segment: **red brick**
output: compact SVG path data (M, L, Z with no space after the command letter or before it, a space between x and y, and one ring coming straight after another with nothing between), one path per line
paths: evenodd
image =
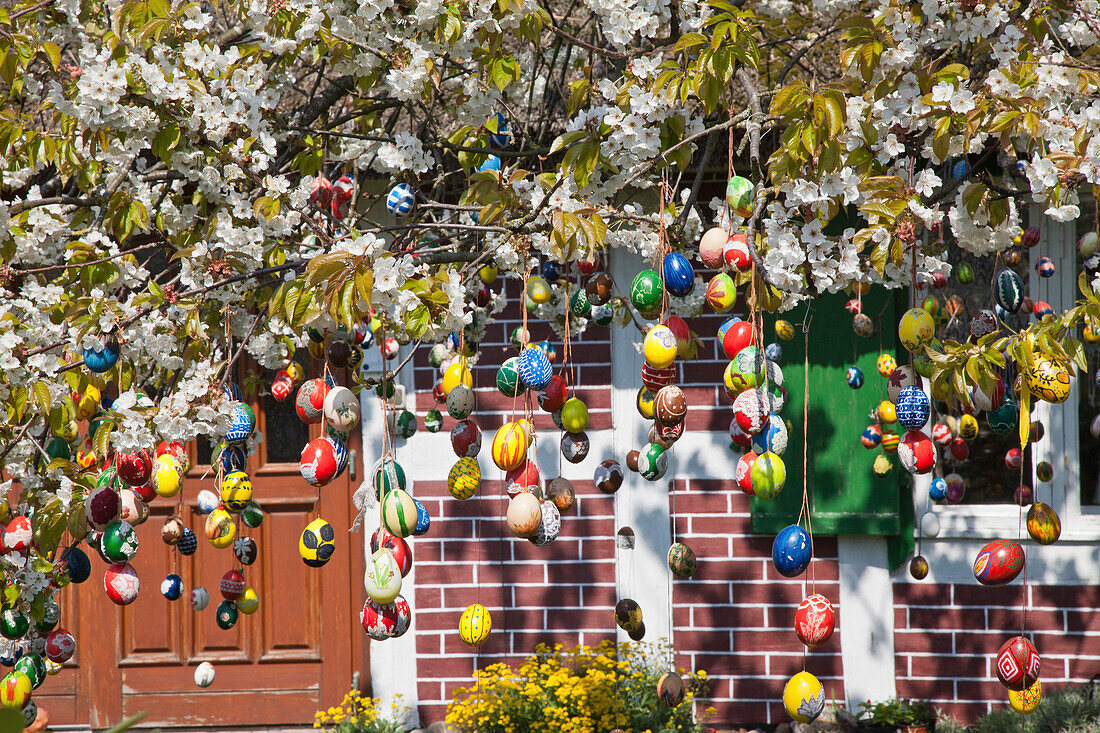
M767 703L756 701L739 701L723 700L710 703L715 709L715 721L737 721L738 726L752 726L766 724L768 720L768 714Z
M971 724L988 711L988 705L984 703L945 702L936 705L937 709L941 711L944 715L951 717L963 724Z
M724 516L728 515L728 496L722 493L714 492L686 492L676 491L674 498L676 515L685 514L697 515L702 514L719 514Z
M447 587L443 589L443 606L448 609L457 609L459 613L468 606L475 603L480 603L491 610L503 606L504 592L500 585L493 585L483 584L480 588L472 585L468 586ZM456 618L453 624L458 624Z
M909 633L895 633L895 653L932 653L950 655L954 646L951 632L933 632L921 630L919 632Z
M695 668L705 670L710 677L721 675L748 676L752 677L759 676L763 673L763 656L756 654L732 654L720 652L714 652L710 650L694 654L694 662ZM713 689L712 696L717 697Z
M690 629L686 630L677 630L675 637L676 646L680 649L705 649L711 652L722 652L730 650L730 632L726 630L717 630Z
M742 493L733 479L703 478L690 478L690 490L700 490L710 492L725 492L738 494Z
M984 587L976 584L972 586L966 585L954 585L954 603L959 606L976 606L984 608L991 606L1020 606L1024 587L1020 585L1009 585L998 587Z
M1062 612L1049 610L1028 610L1026 613L1027 629L1062 632L1063 628ZM1001 629L1008 631L1019 629L1021 620L1021 609L1009 609L991 608L987 610L988 620L988 629L993 630Z
M1090 679L1095 675L1100 673L1100 659L1096 658L1083 658L1079 659L1071 658L1066 660L1067 667L1066 676L1070 679L1081 680ZM1044 658L1043 665L1043 676L1047 677L1048 662Z
M984 701L992 699L1000 702L1004 701L1007 696L999 682L992 679L986 680L977 680L957 679L955 699L962 701Z
M899 607L895 604L894 613L894 625L895 631L907 629L907 609L903 607Z
M989 656L974 656L950 654L945 653L941 655L925 656L918 656L914 655L910 657L911 673L912 677L985 677L987 673L987 663Z
M418 712L422 725L427 726L435 722L440 722L445 720L447 705L432 705L421 703L418 706ZM420 699L440 699L438 698L425 698L424 694L422 691L426 685L422 681L418 686L418 690Z
M413 604L414 608L421 609L437 609L442 607L442 589L437 587L423 586L417 584L414 588Z
M1066 631L1071 632L1079 632L1100 633L1100 614L1096 610L1084 611L1080 611L1070 610L1065 612L1066 617L1065 626Z
M743 583L735 584L732 588L732 600L738 604L770 604L779 603L797 606L803 599L801 584L797 583L776 583Z
M418 631L416 638L416 651L418 655L433 655L441 653L442 644L441 643L441 634L422 633Z
M581 605L581 591L579 587L538 585L539 586L513 586L509 589L511 600L511 606L518 607L576 607Z
M443 542L417 539L411 545L413 551L414 561L424 562L439 561L443 560Z
M547 612L541 608L505 608L501 617L500 630L508 630L543 629L547 628L544 620ZM494 615L494 626L496 626L496 619Z
M745 628L762 628L764 624L764 609L759 606L737 606L713 604L691 606L693 627L700 628L728 629Z
M922 679L910 679L897 679L897 695L901 697L925 699L954 699L954 681L948 678Z
M984 609L934 608L913 607L909 609L909 627L915 629L985 629L985 618Z
M742 631L734 630L733 635L733 650L739 652L782 652L792 654L796 654L801 658L804 647L798 640L792 630L784 628L768 631Z
M714 560L698 556L698 568L696 573L693 577L695 581L716 580L765 580L764 563L760 560Z
M1094 655L1100 653L1100 641L1095 635L1086 635L1051 633L1036 633L1030 636L1041 656L1061 654L1073 656L1088 655ZM1013 635L1018 634L1018 630Z
M1075 608L1084 608L1095 609L1100 608L1100 586L1032 586L1032 605L1036 607ZM1020 597L1016 595L1017 603Z
M895 606L906 605L930 605L939 607L949 605L952 586L940 584L893 583L893 590Z
M582 629L595 629L608 628L613 621L613 611L609 609L605 610L601 609L561 608L548 610L546 628L567 631Z
M417 567L416 576L417 583L427 585L458 584L468 584L473 582L473 570L471 565L453 564L435 565L424 564Z
M423 677L440 679L451 678L463 679L470 678L472 683L473 661L470 657L448 656L439 656L429 657L425 656L418 659L418 674ZM457 633L452 636L457 637Z

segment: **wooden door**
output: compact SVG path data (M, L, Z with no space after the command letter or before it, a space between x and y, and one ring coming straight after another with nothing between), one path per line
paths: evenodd
M297 458L308 440L321 434L320 425L306 426L296 417L292 399L282 404L265 395L251 399L264 440L248 462L256 499L266 513L261 527L251 530L238 522L239 534L254 537L260 549L255 564L241 568L230 549L217 550L204 539L205 515L198 513L197 496L201 488L216 490L206 449L192 449L193 463L179 500L154 500L148 522L137 529L142 543L133 565L143 583L137 601L121 609L110 602L102 588L103 563L93 556L93 576L84 584L63 590L77 614L65 613L62 623L75 633L78 643L77 665L48 681L35 697L49 710L52 724L75 723L103 727L144 712L144 724L187 726L310 725L317 710L338 703L358 672L367 678L366 638L358 622L363 566L362 535L346 532L355 513L350 498L359 481L352 468L360 454L358 432L351 437L349 468L339 479L317 490L300 477ZM216 626L215 611L222 599L218 586L222 574L238 567L258 593L261 607L252 615L241 614L235 627L225 631ZM309 568L297 555L298 536L306 524L321 515L337 530L337 551L324 568ZM188 557L163 544L159 535L164 520L177 513L199 538L198 552ZM160 594L160 581L171 571L183 577L185 594L171 603ZM193 677L196 666L206 660L214 665L217 679L208 689L196 687ZM211 598L203 612L190 609L189 594L194 586L205 586ZM270 383L271 374L260 374L262 384Z

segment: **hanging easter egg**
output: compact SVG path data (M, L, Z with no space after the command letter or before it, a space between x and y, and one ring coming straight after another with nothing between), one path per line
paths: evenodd
M770 412L770 406L767 394L758 389L747 389L738 395L734 402L733 407L734 418L741 429L750 436L758 433L763 430L768 421L768 416Z
M347 434L359 424L361 415L359 399L349 388L338 386L329 390L324 402L323 413L326 420L332 428Z
M576 397L570 397L563 405L560 412L562 427L565 431L573 433L579 433L584 431L588 427L589 421L589 413L586 404L580 399Z
M742 454L738 461L735 470L735 480L740 490L744 493L753 496L755 492L752 484L751 473L752 466L758 457L758 454L750 450Z
M214 666L209 661L203 661L195 669L193 676L194 682L198 687L203 688L209 687L214 683L216 674Z
M300 473L307 482L314 486L323 486L328 484L343 472L347 465L348 459L348 451L345 443L329 436L323 436L310 441L303 449L300 460Z
M933 441L937 446L944 447L948 447L955 436L947 423L940 422L933 425L931 435Z
M721 272L713 276L708 283L706 291L706 301L715 313L723 313L732 309L735 304L737 296L735 282L728 274Z
M498 369L496 375L496 385L499 391L506 397L514 398L525 392L526 386L520 377L518 367L519 357L510 357L503 362Z
M736 321L727 328L721 339L722 348L727 358L732 359L746 347L753 344L755 337L755 332L752 324L746 321Z
M413 534L419 516L416 505L412 497L404 490L395 488L384 495L381 501L381 509L382 525L393 535L403 538Z
M526 456L528 445L527 435L518 422L506 422L495 433L491 448L492 459L500 470L508 471L520 465Z
M548 499L541 502L541 521L533 536L528 539L536 546L545 546L557 539L561 529L561 520L559 510L554 502Z
M76 651L76 644L74 636L67 629L59 628L46 635L45 654L50 661L58 664L62 664L70 659Z
M926 393L918 387L910 386L904 388L898 396L895 413L897 420L901 425L910 430L917 430L924 426L929 419L931 406L930 401Z
M442 429L443 423L443 417L439 410L433 408L426 411L424 418L424 424L426 429L431 433L437 433Z
M1039 243L1041 236L1041 229L1037 226L1030 226L1024 230L1020 236L1020 243L1028 248L1033 247Z
M779 573L786 577L795 577L802 574L808 566L812 555L812 545L809 533L799 525L789 525L780 531L773 542L772 555L773 563ZM759 465L759 458L755 465Z
M882 428L876 424L871 424L863 432L861 436L861 443L863 447L869 450L876 448L881 444L884 434Z
M615 621L618 627L627 632L635 631L641 627L643 623L643 618L642 611L638 603L632 599L628 598L618 600L615 606L614 613Z
M666 671L658 680L656 687L657 698L665 707L673 708L681 704L684 700L685 692L683 681L677 672L671 671Z
M203 611L208 605L210 597L209 593L205 587L199 586L194 588L191 592L189 600L191 608L196 611Z
M237 534L237 528L232 516L223 508L219 507L208 515L205 524L205 532L208 540L215 548L224 549L231 545Z
M904 313L900 320L898 330L899 340L906 349L911 352L916 352L923 349L924 345L931 341L934 336L935 324L931 315L922 308L912 308Z
M452 467L448 475L448 489L453 497L460 500L470 499L478 490L481 480L481 470L476 458L472 457L462 457Z
M1018 505L1022 507L1026 507L1032 504L1034 496L1032 489L1026 485L1020 485L1014 490L1013 497L1013 501Z
M974 272L972 266L967 263L961 263L955 270L956 280L963 285L968 285L972 283L974 278Z
M862 387L864 383L864 376L862 370L855 366L852 366L847 369L846 376L846 381L849 387L853 389L858 389Z
M783 354L782 347L777 343L772 342L765 346L764 355L770 360L774 362L778 362L782 360Z
M1048 504L1041 502L1034 502L1029 509L1026 521L1028 533L1034 541L1042 545L1051 545L1060 537L1061 529L1060 519L1056 511Z
M651 314L661 305L664 289L660 277L657 272L651 269L647 269L638 273L632 281L629 297L632 305L642 314Z
M184 527L179 542L175 544L177 549L183 556L188 556L192 555L196 552L198 544L197 535L188 527Z
M1037 319L1041 319L1046 316L1054 314L1053 306L1048 302L1039 300L1041 301L1035 301L1031 310ZM1026 297L1024 303L1025 311L1028 302Z
M615 312L610 305L593 306L591 316L591 320L600 326L605 327L610 326L615 316Z
M897 402L902 391L906 388L911 386L921 388L922 382L920 377L913 368L908 365L895 365L895 369L894 367L887 376L887 399L891 402Z
M1100 238L1096 231L1090 231L1081 236L1077 243L1078 251L1087 258L1096 253L1100 247Z
M1011 690L1025 690L1037 681L1041 665L1040 658L1036 649L1032 642L1023 636L1016 636L1005 642L998 651L996 662L996 671L999 679L1004 686Z
M401 568L393 554L388 548L383 547L374 552L367 561L364 582L366 592L369 597L377 603L384 604L392 602L399 595L402 585L402 579Z
M335 550L335 533L332 525L323 519L318 517L312 520L303 530L299 539L299 554L304 563L311 567L320 567L326 564L330 559ZM396 490L386 497L396 493L401 490Z
M1042 482L1049 482L1053 476L1053 470L1051 464L1046 461L1041 461L1036 466L1036 478Z
M936 450L931 438L924 432L917 430L909 430L901 440L897 448L899 459L905 469L913 474L922 475L931 471L936 466Z
M751 437L752 450L759 454L770 452L782 457L788 444L788 432L786 424L778 415L772 413L768 417L766 426L762 430Z
M726 189L725 199L727 204L734 213L746 219L752 215L755 202L754 184L745 177L734 175L729 178Z
M239 612L234 601L224 600L216 607L215 618L217 624L220 629L227 630L233 628L237 623L239 616Z
M643 353L646 363L656 369L665 369L672 365L677 355L677 344L675 336L672 330L666 326L659 325L650 329L643 340Z
M460 616L459 625L459 635L464 643L472 647L479 647L487 640L492 628L491 615L485 606L476 603L467 607Z
M31 681L27 674L17 669L5 675L0 681L0 706L10 709L21 710L30 702L32 687Z
M723 262L723 250L729 235L722 227L712 227L706 231L700 239L699 248L699 258L703 265L710 269L719 269Z
M677 578L686 579L693 576L697 568L697 559L693 550L685 544L680 542L676 542L671 545L667 555L667 562L670 569Z
M102 349L86 348L83 351L83 357L84 363L88 370L94 373L102 373L108 371L118 363L120 352L118 343L108 338Z
M251 502L253 493L252 483L248 475L242 471L234 471L224 476L219 487L221 501L230 512L240 512Z
M942 477L936 477L932 479L929 488L929 496L932 501L936 502L940 502L946 499L947 493L947 481Z
M398 625L397 610L395 603L380 603L368 597L360 613L360 622L368 636L375 641L383 641L395 637Z
M233 543L233 553L238 562L245 566L252 565L257 558L258 552L258 546L255 540L250 537L237 537Z
M1018 427L1019 409L1014 401L1006 398L1000 404L997 408L986 413L986 420L991 430L998 435L1004 435L1010 433Z
M753 462L750 471L750 477L754 495L766 500L772 499L779 494L785 484L786 475L785 466L780 456L771 452L761 453Z
M21 639L28 631L30 627L30 620L26 615L11 607L7 607L0 611L0 635L7 639L12 640Z
M1026 715L1034 711L1040 704L1042 697L1042 690L1041 681L1037 680L1023 691L1011 689L1008 692L1008 696L1010 705L1014 711L1022 715Z
M896 360L891 354L881 354L876 361L876 368L883 377L889 377L896 369L898 365Z
M614 281L608 273L604 272L600 272L591 276L585 284L584 292L589 303L593 306L602 306L606 304L610 301L614 291Z
M1008 268L1004 268L998 272L994 279L994 294L997 304L1009 313L1013 314L1020 310L1025 293L1022 280L1016 272Z
M949 473L944 478L946 485L946 497L949 503L960 503L964 497L966 485L965 480L959 473Z
M859 313L853 317L852 326L854 333L860 337L867 338L874 334L874 324L871 318L865 314Z
M663 477L668 468L668 457L664 448L654 443L649 443L639 452L638 463L638 471L647 481L656 481Z
M322 378L315 378L302 383L298 390L295 400L295 406L298 417L304 423L311 424L320 422L324 413L324 406L330 387Z
M117 563L109 565L104 574L104 588L109 598L118 605L127 605L136 600L140 589L140 581L137 574L129 563Z
M229 443L243 443L248 440L254 432L256 424L256 416L251 406L244 403L238 403L233 407L230 417L230 423L224 439Z
M145 502L141 501L133 490L125 489L120 492L120 501L121 505L120 514L120 518L128 522L135 527L143 523L148 518L149 510Z
M549 384L552 376L552 370L550 362L545 353L538 348L528 347L523 350L518 358L517 367L518 375L525 385L533 390L541 390Z
M137 553L139 546L137 534L132 525L125 521L117 520L106 526L100 541L101 552L110 563L126 563L133 559Z
M239 570L231 569L222 576L219 582L219 590L225 600L236 601L246 586L245 578Z
M1027 389L1035 396L1044 401L1052 403L1060 403L1065 401L1069 394L1070 388L1070 375L1067 369L1059 364L1053 358L1040 354L1035 357L1031 366L1023 372Z
M671 294L678 297L685 297L693 291L695 283L694 271L688 259L682 254L678 252L670 252L664 256L662 264L662 271L665 289Z
M613 494L621 487L624 477L624 473L620 464L613 459L606 459L597 466L594 472L593 481L597 489L603 493L609 495Z
M446 401L446 407L449 415L456 420L466 420L476 407L476 394L472 388L464 384L458 384L451 389L447 394Z
M219 506L220 502L219 495L208 489L201 489L197 495L197 509L200 514L209 514Z
M959 418L958 425L958 430L959 440L968 441L977 438L979 430L979 426L976 417L970 414L964 414Z
M1023 461L1023 452L1018 448L1011 448L1006 452L1004 460L1006 468L1013 470L1019 469L1022 465Z
M657 393L654 402L654 412L656 420L662 425L669 426L681 424L685 418L688 407L686 396L681 388L675 385L670 385L661 388Z
M783 700L784 707L788 715L795 721L806 724L813 722L823 711L825 703L825 691L819 680L812 674L802 671L791 677L784 687Z
M458 422L453 426L450 436L452 448L458 457L474 457L479 453L481 446L481 430L475 421L467 419Z
M552 413L562 409L567 399L567 385L565 379L559 375L553 375L545 387L538 394L537 398L540 408L545 411Z
M799 605L795 617L795 628L796 634L802 643L810 647L819 647L828 642L834 632L835 624L835 613L831 602L823 595L815 593L806 597Z
M45 658L41 654L27 651L16 662L14 666L15 671L23 672L30 679L33 689L39 688L46 678L47 674L47 663Z
M1024 568L1024 553L1019 543L1013 540L998 539L988 543L981 548L975 559L973 568L976 579L985 586L998 586L1006 584L1015 579Z
M121 515L121 497L113 488L96 486L88 493L84 501L86 521L95 529L101 531ZM31 533L29 521L24 517L16 517L9 524L3 539L4 548L21 551L29 547Z
M146 450L132 450L117 453L115 459L115 466L117 474L126 484L132 487L142 485L148 481L152 473L152 459Z
M404 183L400 183L391 188L386 199L386 206L388 211L394 216L398 218L405 218L411 214L415 206L416 201L415 192L409 184Z
M538 498L531 493L521 492L511 499L508 506L506 519L510 530L518 538L529 538L534 536L542 521L542 515L541 504Z
M929 570L927 559L920 555L916 555L911 561L909 567L910 575L917 580L922 580L927 577Z

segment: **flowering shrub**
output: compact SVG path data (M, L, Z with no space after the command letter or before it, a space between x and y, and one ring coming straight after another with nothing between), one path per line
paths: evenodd
M447 723L463 733L601 733L617 728L658 733L677 731L685 733L701 730L693 715L694 702L706 692L706 671L698 670L686 679L684 700L674 708L665 707L657 698L657 682L667 669L661 666L654 647L625 643L616 648L612 642L606 640L593 648L582 646L570 649L542 644L515 671L508 664L498 663L476 671L474 687L457 689L447 712Z
M403 722L407 715L407 708L400 706L399 697L392 704L390 713L384 716L379 708L380 701L374 698L363 697L359 691L354 689L346 693L340 704L315 713L314 728L335 733L404 733L405 727Z

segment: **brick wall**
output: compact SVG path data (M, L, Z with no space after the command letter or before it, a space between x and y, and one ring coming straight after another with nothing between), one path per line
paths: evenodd
M995 657L1002 643L1021 631L1021 602L1024 590L1019 584L996 588L958 584L922 584L894 583L896 672L898 695L932 700L942 710L966 722L1005 704L1006 694L995 673ZM1040 677L1045 685L1085 682L1100 671L1100 591L1099 587L1034 585L1027 588L1029 605L1026 615L1028 632L1042 659Z

